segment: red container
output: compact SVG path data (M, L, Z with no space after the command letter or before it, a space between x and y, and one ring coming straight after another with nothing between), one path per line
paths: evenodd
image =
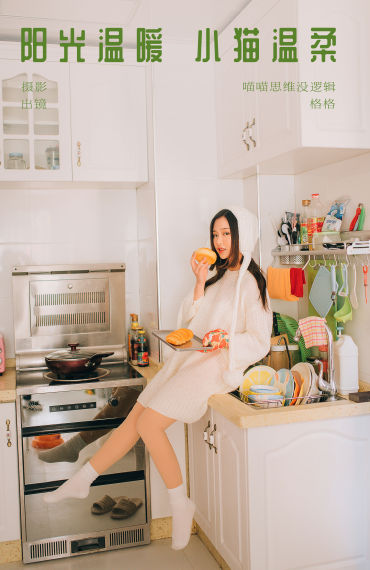
M2 335L0 335L0 373L1 375L4 371L5 373L5 348L4 339Z

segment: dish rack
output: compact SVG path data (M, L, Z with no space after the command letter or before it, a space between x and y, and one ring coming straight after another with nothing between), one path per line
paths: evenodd
M241 393L243 392L238 391L238 396L242 402L250 406L258 408L269 408L288 407L292 406L303 405L322 402L326 401L328 395L323 393L322 392L316 395L309 396L306 402L302 404L302 401L308 396L300 396L288 398L285 398L284 401L270 400L266 400L258 402L248 402L248 395ZM294 404L290 403L295 400ZM287 401L290 404L286 404Z

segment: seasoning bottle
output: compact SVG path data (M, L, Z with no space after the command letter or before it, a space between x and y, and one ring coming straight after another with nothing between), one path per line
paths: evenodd
M302 210L301 214L300 233L300 243L306 245L307 245L309 241L308 238L308 223L309 207L312 201L308 200L302 200Z
M135 341L137 341L138 335L138 331L140 328L140 326L138 322L138 315L136 314L130 314L131 320L131 328L129 329L128 336L128 347L129 359L133 364L137 364L134 362L133 353L133 346ZM137 361L137 354L135 360Z
M148 343L147 339L145 335L145 330L141 328L138 332L138 366L142 367L149 366L149 360Z

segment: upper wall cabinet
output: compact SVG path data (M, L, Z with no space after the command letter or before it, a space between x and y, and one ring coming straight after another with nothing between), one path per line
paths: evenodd
M67 66L56 63L42 63L26 64L16 61L0 60L1 101L0 108L0 166L1 178L5 180L71 180L70 145L69 73Z
M370 4L365 0L356 0L350 4L344 0L313 0L309 2L302 0L253 0L220 36L221 62L216 64L216 101L219 173L221 177L241 178L255 173L259 164L259 172L270 174L294 174L366 152L370 149L370 110L366 100L370 85L369 65L370 56L368 27L370 23ZM258 29L258 36L260 47L258 62L234 62L236 42L234 38L234 28ZM280 28L292 28L297 30L297 62L273 61L273 45ZM315 42L311 37L311 28L336 28L335 61L331 61L331 53L327 54L324 62L319 52L316 61L312 61L311 47ZM278 55L281 43L276 39ZM325 48L325 39L319 44ZM264 82L267 90L261 90Z
M0 60L1 103L0 108L0 179L23 181L27 180L102 181L128 182L134 185L147 181L146 82L146 67L131 63L131 54L126 50L124 64L112 63L91 64L92 57L81 63L63 63L59 61L40 63L29 62L21 63L13 47L3 43L7 59Z
M145 79L145 69L139 66L114 64L91 64L73 63L71 67L71 74L72 160L74 180L85 180L143 182L147 180L146 100Z

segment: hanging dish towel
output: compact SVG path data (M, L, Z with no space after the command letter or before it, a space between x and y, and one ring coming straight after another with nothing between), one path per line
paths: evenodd
M314 346L319 346L320 350L327 351L327 336L325 326L325 319L320 317L308 317L303 319L299 320L299 327L303 337L306 347L310 348Z
M290 301L297 301L298 297L292 294L291 290L290 269L288 268L276 268L269 266L267 273L267 283L268 291L270 298L283 300Z
M303 286L306 282L304 270L301 268L291 268L290 271L291 293L299 298L303 297Z

